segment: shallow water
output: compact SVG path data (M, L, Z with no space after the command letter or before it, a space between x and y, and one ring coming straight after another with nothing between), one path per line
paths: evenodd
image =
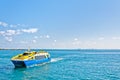
M47 50L51 55L52 59L50 63L33 67L27 68L19 68L15 69L14 66L10 60L11 57L20 53L24 52L26 50L0 50L0 80L120 80L120 52L118 51L93 51L85 50L87 51L75 50ZM36 51L38 51L37 49Z

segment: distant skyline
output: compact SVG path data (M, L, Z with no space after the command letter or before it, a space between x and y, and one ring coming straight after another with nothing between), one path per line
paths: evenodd
M73 49L80 49L78 48L87 49L87 48L94 49L120 49L120 0L0 0L0 48L42 48L49 49L47 48Z

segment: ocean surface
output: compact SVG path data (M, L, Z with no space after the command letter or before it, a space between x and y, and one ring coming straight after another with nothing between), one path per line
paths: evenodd
M47 51L51 54L51 58L52 58L51 62L47 64L36 66L28 68L14 68L14 66L10 60L12 56L14 56L20 53L22 53L26 50L0 50L0 80L120 80L120 51L118 50L45 50ZM38 51L37 49L33 51Z

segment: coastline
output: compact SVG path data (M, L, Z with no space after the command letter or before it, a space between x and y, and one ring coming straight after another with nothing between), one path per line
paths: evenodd
M84 51L82 52L86 51L85 52L87 51L92 52L96 51L94 52L120 52L120 49L44 49L38 48L36 49L30 49L33 50L41 50L54 51L62 51L60 50L65 51ZM9 49L5 48L7 49L0 49L1 50L29 50L27 49Z

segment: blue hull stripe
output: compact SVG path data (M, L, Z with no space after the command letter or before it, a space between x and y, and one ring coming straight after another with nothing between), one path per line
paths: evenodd
M41 64L47 62L51 61L50 60L50 58L45 58L47 59L37 60L32 60L24 61L25 65L28 66L34 65L37 64Z
M13 61L12 59L12 61L16 68L17 67L26 67L31 66L36 64L40 64L48 62L52 59L49 58L44 58L46 59L38 60L32 60L20 61Z

